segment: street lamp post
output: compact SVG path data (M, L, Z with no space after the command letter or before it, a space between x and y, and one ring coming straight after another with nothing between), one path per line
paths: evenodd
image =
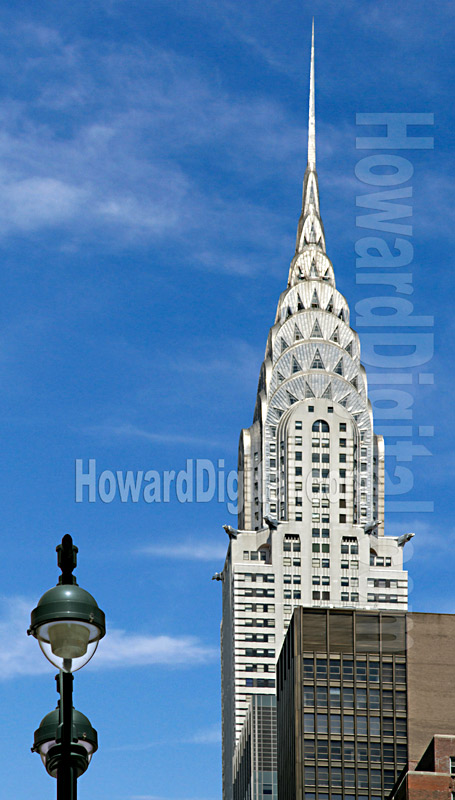
M105 616L92 596L77 585L73 572L76 566L78 549L73 544L71 536L65 534L61 544L57 546L58 564L62 572L57 585L44 594L31 614L31 624L28 633L36 638L46 658L60 670L56 677L60 696L58 708L44 718L35 734L33 750L39 752L48 773L57 779L57 800L77 800L77 779L87 768L93 753L97 748L97 734L86 717L73 708L72 694L73 690L73 672L83 667L93 655L101 638L105 635Z
M61 763L57 769L57 800L64 800L69 797L72 800L76 800L77 792L77 772L72 762L71 755L72 729L73 723L73 706L72 691L73 677L72 673L60 671L59 676L60 709L61 723Z

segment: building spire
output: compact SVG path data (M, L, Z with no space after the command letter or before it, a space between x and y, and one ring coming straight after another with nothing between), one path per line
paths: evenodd
M313 247L325 253L325 243L324 232L319 210L319 198L318 183L316 171L316 148L315 125L315 85L314 54L314 18L312 28L312 36L310 70L309 111L308 124L308 160L304 178L303 189L302 210L298 227L296 247L296 256L309 247Z
M310 82L309 105L308 139L308 168L315 170L316 166L316 152L315 129L315 91L314 68L314 19L313 17L312 26L311 62L310 71Z

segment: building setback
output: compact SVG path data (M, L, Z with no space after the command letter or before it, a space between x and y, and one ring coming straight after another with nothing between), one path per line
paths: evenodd
M455 735L451 736L435 735L422 758L414 770L405 770L398 780L396 785L389 800L453 800L455 793Z
M415 768L436 730L449 737L453 729L453 712L455 697L455 615L446 615L381 611L374 613L356 610L297 608L294 614L277 664L278 800L382 800L388 797L403 770ZM417 795L412 800L430 800L431 795ZM413 786L417 774L409 773L408 784ZM404 800L409 795L399 793L395 800Z
M275 664L294 608L300 605L327 608L401 610L407 609L407 574L403 569L403 539L384 535L384 449L382 437L374 433L372 410L368 395L366 374L360 360L359 336L350 326L348 302L336 288L333 266L327 254L321 214L316 164L314 70L314 36L311 54L307 168L304 175L302 209L298 225L295 253L290 264L288 283L280 297L274 323L268 335L264 361L261 367L252 426L241 431L239 447L239 502L238 531L226 525L230 540L223 572L214 576L223 583L223 615L221 628L223 760L223 800L231 800L241 759L242 731L252 699L259 695L275 695ZM257 783L253 765L248 786Z

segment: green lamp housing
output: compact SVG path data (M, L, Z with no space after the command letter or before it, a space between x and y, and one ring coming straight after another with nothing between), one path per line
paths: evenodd
M44 717L34 735L33 752L38 752L49 775L56 778L62 754L60 737L61 729L59 725L59 709L57 708ZM88 767L93 754L98 748L97 732L85 715L73 708L72 713L72 721L71 763L78 777L84 773Z
M98 606L92 595L74 583L70 584L61 583L46 592L39 601L36 608L31 612L31 624L28 633L36 638L46 658L56 667L66 672L73 672L84 666L94 654L99 641L105 634L105 614Z

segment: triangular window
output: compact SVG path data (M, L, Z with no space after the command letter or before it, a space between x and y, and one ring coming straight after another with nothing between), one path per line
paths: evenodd
M278 383L282 383L285 379L283 375L278 371L277 375L277 379Z
M279 418L283 415L284 411L282 409L275 407L274 406L274 410L277 414Z
M292 361L292 373L294 374L298 372L302 371L301 367L295 356L293 356Z
M316 320L311 333L310 338L323 338L323 334L317 319Z
M311 307L314 308L319 308L319 301L318 296L316 290L314 290L311 302Z
M327 304L326 310L329 312L333 312L333 296L332 296L329 301L328 306Z
M317 273L316 262L314 258L311 263L310 276L313 277L318 277L318 271Z
M297 325L295 325L294 332L294 341L298 341L302 339L303 337L301 332Z
M300 297L299 295L298 300L297 308L300 312L300 310L304 310L304 306Z
M337 343L339 342L338 327L339 326L336 326L330 338L330 340Z
M358 384L357 377L355 377L350 381L353 386L357 389L358 389Z
M318 349L317 349L314 356L313 361L311 365L311 369L325 369L323 362Z
M339 375L343 375L343 362L341 358L338 363L336 365L334 369L334 373Z
M286 341L282 338L281 339L281 353L283 353L288 347L288 345Z
M345 320L344 310L342 309L339 314L338 316L342 321L346 321Z
M286 318L289 318L293 313L291 307L288 307L287 311Z
M323 399L332 399L332 388L331 383L329 383L323 393L322 396Z
M307 381L305 381L305 398L311 398L315 396L313 391L309 385Z
M352 356L352 340L345 348L346 352L350 355Z
M296 403L297 402L298 402L297 398L288 392L287 394L288 394L289 401L291 405Z
M338 401L340 405L344 406L342 407L347 407L348 400L349 398L349 394L342 399ZM355 419L355 414L354 417Z

